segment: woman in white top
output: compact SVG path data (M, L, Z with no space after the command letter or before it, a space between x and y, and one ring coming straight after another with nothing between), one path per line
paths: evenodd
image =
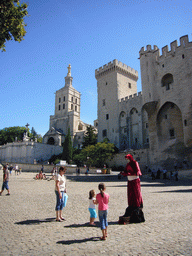
M66 179L64 175L66 171L66 168L62 166L61 166L59 170L59 172L56 177L55 194L56 192L56 208L55 206L56 214L56 221L61 221L65 220L62 216L62 212L64 205L64 193L66 193Z

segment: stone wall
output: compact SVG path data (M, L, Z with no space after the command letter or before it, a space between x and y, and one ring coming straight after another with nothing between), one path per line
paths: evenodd
M29 163L33 164L35 160L36 161L40 161L41 162L48 161L51 156L55 154L56 155L62 153L62 147L60 146L50 145L42 143L32 142L15 142L13 143L9 143L0 147L0 159L2 162Z

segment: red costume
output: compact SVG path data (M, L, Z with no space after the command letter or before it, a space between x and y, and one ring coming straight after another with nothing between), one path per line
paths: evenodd
M124 157L130 160L130 161L126 166L124 173L123 171L122 174L124 176L128 176L127 192L128 200L128 206L132 208L143 207L143 201L142 197L140 184L140 180L139 176L141 176L142 175L138 162L135 161L132 155L129 154Z

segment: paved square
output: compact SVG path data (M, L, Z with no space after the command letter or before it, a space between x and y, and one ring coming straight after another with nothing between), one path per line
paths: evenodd
M59 223L55 221L55 204L54 181L37 181L33 179L35 173L23 173L17 176L13 172L9 183L11 196L6 196L6 190L0 198L0 215L1 213L0 226L1 235L0 244L0 255L78 255L176 255L192 255L192 185L191 181L152 181L149 179L143 179L141 183L142 192L144 203L144 211L146 222L139 224L117 225L118 217L123 214L127 206L126 186L127 182L126 179L118 180L116 176L97 176L93 175L85 176L67 176L67 192L69 196L67 206L64 210L64 216L67 221ZM89 219L88 204L88 196L89 190L94 189L98 193L98 186L99 182L104 182L110 195L109 209L108 222L109 220L108 237L106 241L100 241L101 232L97 218L96 227L88 226ZM0 181L2 185L2 171L0 171Z

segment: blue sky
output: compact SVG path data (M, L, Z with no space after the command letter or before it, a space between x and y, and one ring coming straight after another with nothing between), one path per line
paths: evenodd
M25 18L27 35L21 43L10 41L6 43L6 52L0 52L0 86L1 96L0 129L12 126L25 126L28 121L30 130L33 126L38 134L44 135L49 130L49 116L54 114L55 92L64 86L64 78L67 74L67 67L70 63L72 67L73 86L81 93L81 120L92 125L97 116L97 82L95 78L95 70L111 61L116 59L135 69L139 72L138 91L141 91L139 52L142 47L148 45L157 45L160 49L175 40L179 40L180 36L187 35L192 42L192 0L186 0L102 0L26 0L28 7L29 16Z

